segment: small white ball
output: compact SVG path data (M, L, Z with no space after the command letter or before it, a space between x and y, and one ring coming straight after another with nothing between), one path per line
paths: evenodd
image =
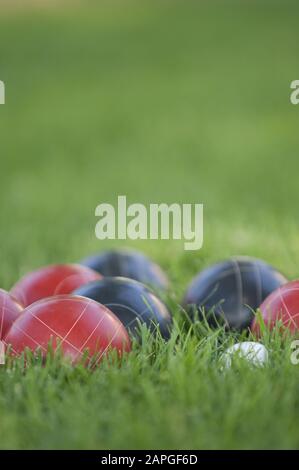
M242 358L246 360L251 364L255 366L264 366L268 361L268 351L265 346L260 343L254 342L242 342L234 345L226 350L225 352L221 357L221 361L226 368L230 368L232 364L233 357L237 356Z

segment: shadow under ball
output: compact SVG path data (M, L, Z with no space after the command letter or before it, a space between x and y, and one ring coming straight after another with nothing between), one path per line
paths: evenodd
M172 320L170 313L164 303L149 289L141 283L131 279L118 277L105 277L101 280L90 283L74 291L74 294L86 297L94 300L104 305L112 311L121 321L127 329L134 336L138 339L140 330L139 325L144 323L154 333L157 329L158 324L163 339L169 339Z
M126 249L106 251L91 256L82 260L80 263L96 271L104 276L111 277L117 276L129 278L136 280L159 290L165 290L169 287L169 282L166 275L159 266L142 253L135 250Z
M257 259L246 257L237 257L216 264L202 271L193 279L186 292L182 304L193 321L196 311L200 319L206 318L209 324L213 327L225 324L228 328L236 330L242 330L249 327L254 317L254 312L271 292L287 282L287 279L273 267L262 261Z

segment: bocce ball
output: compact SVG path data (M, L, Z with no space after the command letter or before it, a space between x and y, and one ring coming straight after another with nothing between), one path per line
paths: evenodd
M69 294L75 289L87 283L101 278L102 276L98 273L87 267L82 266L78 264L59 264L43 267L27 274L19 281L15 285L11 290L11 294L26 307L38 300L55 295L65 294Z
M268 351L265 346L260 343L256 342L251 342L246 342L238 343L227 349L221 357L221 362L225 368L230 368L235 358L239 358L244 359L252 365L259 367L260 366L264 366L268 361Z
M60 295L40 300L26 308L23 313L13 324L4 340L6 345L10 345L12 354L18 356L27 348L34 352L38 349L44 357L46 356L50 342L54 351L59 347L64 356L69 357L74 364L79 361L88 350L87 359L94 358L98 361L111 349L117 350L119 354L125 351L130 352L131 344L127 331L115 315L104 306L92 300L81 297L68 295Z
M23 310L24 308L16 299L3 289L0 289L0 340L2 340L15 320L16 320Z
M126 249L121 250L107 251L92 256L82 260L82 264L91 268L105 276L110 277L124 277L133 279L143 283L159 290L164 290L168 288L169 283L165 274L159 266L143 254L137 251Z
M299 280L295 280L285 284L277 289L268 296L260 306L260 310L265 323L270 329L273 328L276 322L280 321L282 325L288 328L293 333L299 330ZM253 332L259 334L260 332L258 317L255 317L253 321L252 328Z
M236 257L214 265L204 270L195 277L188 288L183 300L183 306L193 320L196 312L201 320L204 316L212 327L219 324L223 324L232 329L241 330L249 327L254 317L254 312L268 295L277 288L287 282L286 278L273 267L260 260L246 257Z
M137 338L139 337L139 322L146 325L152 332L157 330L157 324L163 338L168 339L170 334L170 329L172 322L171 316L167 308L161 300L145 286L141 283L132 279L117 277L108 277L101 280L93 282L74 291L74 294L83 296L95 300L108 307L122 322L129 331Z

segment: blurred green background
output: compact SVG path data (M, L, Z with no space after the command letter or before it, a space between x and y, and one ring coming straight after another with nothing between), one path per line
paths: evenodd
M298 274L298 216L297 205L298 183L298 126L299 108L290 104L290 82L298 77L298 6L296 2L254 1L212 2L172 1L116 1L68 3L52 6L50 1L34 3L43 7L11 8L1 7L0 34L0 78L6 83L6 105L0 107L1 169L1 284L7 287L24 271L47 262L77 259L104 246L94 236L95 208L101 201L115 203L117 195L126 194L129 202L204 202L205 232L204 248L200 253L185 254L180 242L138 242L133 244L160 259L166 267L175 260L168 260L175 251L178 258L222 257L241 252L272 259L292 275Z
M260 257L274 264L289 277L299 276L298 166L299 107L290 104L290 82L299 78L298 57L299 30L298 25L299 4L295 1L119 1L53 2L0 2L0 78L6 84L6 104L0 107L0 193L1 233L0 286L7 289L25 272L50 262L76 261L94 251L124 243L98 241L95 237L95 207L102 202L116 203L117 195L127 195L128 202L204 203L204 246L200 252L184 252L182 243L177 241L143 241L127 243L147 252L167 270L173 282L173 294L178 300L190 278L202 267L232 254L245 254Z

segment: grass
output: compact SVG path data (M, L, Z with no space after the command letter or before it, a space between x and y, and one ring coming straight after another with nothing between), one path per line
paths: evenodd
M270 363L263 369L252 369L247 363L237 362L229 372L222 369L221 353L238 339L219 331L210 331L197 324L183 332L181 328L176 327L168 344L160 340L155 341L146 335L141 346L135 345L133 351L117 366L106 359L94 373L81 366L71 367L57 359L50 358L43 368L38 360L28 365L25 374L21 360L14 364L8 363L6 372L2 371L0 378L1 390L0 404L3 434L1 447L36 448L145 448L272 448L298 447L297 418L298 402L298 368L290 364L290 339L283 341L278 334L266 335L264 342L270 351Z
M44 367L34 363L24 372L20 363L0 369L0 448L298 448L298 367L290 365L290 339L283 340L275 333L262 339L270 350L270 362L267 368L254 370L243 364L226 373L222 373L219 358L223 349L237 339L220 331L207 331L198 325L182 330L178 304L188 281L200 270L217 260L236 254L245 254L262 258L276 266L291 278L298 277L299 254L298 223L298 107L290 105L290 82L298 77L298 6L295 1L276 2L240 1L225 2L107 2L60 6L49 9L2 9L0 15L0 79L6 83L6 105L0 107L0 134L1 168L0 175L1 243L0 286L7 289L25 272L47 263L79 260L93 251L119 246L120 242L100 242L94 237L95 207L102 202L116 203L117 195L125 194L130 202L204 202L204 247L198 252L184 252L182 241L140 241L127 243L151 255L169 274L172 284L168 299L179 324L169 344L147 338L117 367L105 362L94 373L51 361Z

